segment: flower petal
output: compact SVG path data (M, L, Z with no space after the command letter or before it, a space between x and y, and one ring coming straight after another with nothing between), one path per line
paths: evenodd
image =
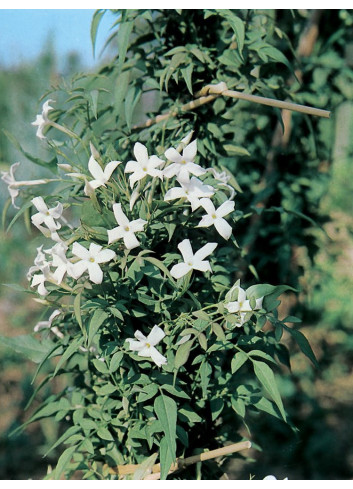
M217 218L214 222L215 227L218 232L224 239L228 240L230 237L232 233L232 228L226 220L222 218Z
M184 239L183 241L178 244L178 248L180 251L182 255L184 260L186 263L193 260L194 256L190 241L189 239Z
M147 341L150 345L154 346L160 342L165 336L165 332L159 327L155 325L147 337Z
M234 211L235 206L235 202L230 200L226 200L220 207L219 206L216 212L217 213L217 217L221 217L221 218L229 214Z
M123 236L124 243L127 249L132 249L137 247L140 246L140 243L133 232L125 232Z
M192 267L183 262L173 266L170 272L173 278L178 279L182 277L187 274L191 269L192 271Z
M48 212L48 208L44 201L44 199L40 196L33 198L31 201L38 211L45 214Z
M152 346L150 349L150 356L151 358L158 367L167 363L167 359L161 354L160 354L156 348Z
M89 278L93 283L98 284L102 283L103 277L103 273L100 267L97 263L93 262L89 262L88 265Z
M132 232L140 232L144 230L144 227L147 223L147 221L140 218L139 219L132 221L129 223L129 227Z
M95 160L93 156L91 156L89 160L88 167L89 170L94 179L101 181L101 183L105 183L106 179L103 171L101 167L97 161Z
M115 258L116 254L113 250L107 249L103 249L105 250L100 251L96 257L96 262L99 263L103 263L108 262Z
M108 244L110 244L118 240L123 238L126 232L123 228L122 226L117 226L119 227L116 227L111 230L107 230L108 238Z
M203 207L208 214L213 215L211 214L216 214L216 211L213 202L208 198L201 198L200 201L201 206Z
M117 222L120 226L129 226L129 221L127 217L123 211L120 203L116 203L114 204L113 205L113 210L115 218Z
M117 167L117 166L121 164L121 162L119 161L111 161L105 166L104 171L104 175L106 180L108 181L110 178L112 174Z
M217 247L217 243L208 243L205 245L196 252L194 256L196 260L202 260L206 257L210 255L215 249Z
M77 279L86 271L88 267L88 263L86 261L82 260L78 262L73 264L71 270L72 276L76 279Z
M79 243L78 242L74 242L72 248L72 253L83 260L88 260L90 256L89 255L89 251L83 246Z
M197 152L197 141L196 139L187 145L183 151L183 158L184 158L188 161L193 161L196 156Z
M172 148L167 149L164 154L168 160L173 162L174 163L180 163L182 159L182 156L175 149L171 147Z
M148 152L146 147L142 144L138 142L134 144L134 154L137 160L140 164L141 165L147 165L148 163Z

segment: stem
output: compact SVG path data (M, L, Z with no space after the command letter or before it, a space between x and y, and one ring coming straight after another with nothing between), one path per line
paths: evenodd
M55 122L50 120L49 123L51 126L68 135L69 136L74 138L80 140L80 137L72 131L60 125Z

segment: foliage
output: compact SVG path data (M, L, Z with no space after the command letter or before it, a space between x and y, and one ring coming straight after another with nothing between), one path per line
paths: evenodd
M300 321L294 316L278 319L278 296L298 283L298 269L293 269L291 259L294 245L307 247L309 257L316 251L315 239L308 239L304 232L317 217L315 205L324 190L326 175L318 172L321 160L329 158L328 124L296 115L293 144L277 155L276 166L268 172L268 150L273 129L280 115L267 108L253 108L250 104L221 97L192 111L184 112L179 108L207 84L225 82L229 88L326 107L327 99L317 89L323 72L312 75L314 67L302 65L303 75L315 77L311 90L301 92L299 84L286 84L297 63L293 52L303 23L299 13L249 10L117 11L117 28L108 41L117 46L118 56L97 74L81 74L55 88L54 107L47 122L50 158L31 157L33 162L52 170L58 185L43 195L49 214L57 201L63 205L65 219L59 229L46 221L45 234L56 242L65 241L65 282L43 272L47 257L37 256L37 268L50 283L41 295L44 304L61 312L39 335L2 340L38 363L38 372L53 357L59 357L41 385L60 375L67 377L67 389L48 398L28 421L53 416L58 421L64 420L65 431L53 446L68 445L60 457L53 478L81 469L85 478L115 478L108 468L127 463L141 463L154 452L159 452L162 478L166 478L172 462L178 457L240 439L241 422L251 425L251 413L263 411L286 422L287 416L275 378L277 362L289 367L289 353L280 341L284 330L293 336L302 351L316 364L315 357L303 333L287 324ZM178 182L149 172L136 186L126 175L133 149L139 161L137 143L142 143L161 160L160 171L167 169L165 153L169 149L190 150L191 138L198 138L196 162L206 171L199 178L214 189L213 202L216 207L232 200L236 188L236 210L228 217L235 234L227 241L213 228L196 228L205 213L202 205L191 210L188 201L164 200ZM87 247L93 243L115 253L110 263L103 264L103 281L74 273L74 243ZM172 268L180 259L177 246L186 240L191 241L194 252L212 243L218 244L209 258L212 273L193 270L177 280ZM119 202L130 224L140 218L146 223L138 232L139 247L130 248L119 240L107 241L117 219L113 205ZM156 323L165 332L157 351L167 359L157 367L152 355L139 357L130 346L137 330L148 336ZM102 179L93 168L92 159L103 169L119 159L111 175L94 191L86 182ZM146 126L144 119L171 110L176 116ZM240 284L254 282L245 290L248 310L241 313ZM203 478L218 478L220 470L205 466ZM96 12L91 29L93 44L102 12ZM294 15L293 32L281 30L281 23L287 26L289 16ZM27 199L41 212L32 199L39 196L30 189ZM317 53L317 66L325 62L324 54ZM18 219L31 208L25 205L19 212ZM231 303L237 303L238 311L228 310ZM45 255L56 255L51 248Z

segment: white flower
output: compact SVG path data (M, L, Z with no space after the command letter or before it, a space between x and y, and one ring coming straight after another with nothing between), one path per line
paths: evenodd
M102 283L103 277L103 273L99 265L112 260L116 255L113 250L106 249L102 250L102 246L92 243L90 245L89 250L77 242L74 242L72 248L72 253L81 260L73 264L72 271L73 276L77 279L87 270L91 281L96 284Z
M134 335L138 341L132 338L129 338L125 341L129 341L130 350L138 352L138 356L145 357L150 357L156 364L159 368L162 365L167 363L167 359L160 353L158 351L155 347L163 338L165 334L162 329L155 325L152 329L148 336L146 338L138 329Z
M206 170L194 162L197 152L197 140L194 140L183 149L182 156L175 148L170 148L165 151L165 155L169 161L172 161L173 163L164 169L163 174L165 177L170 178L176 175L179 182L188 182L190 178L190 173L196 176L199 176L207 172Z
M46 126L50 125L51 121L48 117L49 110L50 111L54 109L49 104L50 102L54 102L53 100L49 99L43 105L42 109L42 113L37 115L35 121L31 123L33 125L38 127L36 134L36 136L40 138L41 139L46 139L46 138L43 133L44 130Z
M175 187L167 191L163 200L168 201L178 199L185 199L190 202L192 211L196 210L201 205L199 198L208 198L214 195L215 190L211 185L206 185L196 177L192 177L189 182L179 182L181 185L181 187Z
M238 289L238 297L237 301L232 301L225 304L225 308L231 313L239 313L240 318L236 326L240 327L244 324L247 313L251 313L253 310L257 310L262 308L263 297L259 298L255 300L255 307L253 308L251 307L250 302L246 297L246 291L239 286L234 289Z
M148 175L154 177L158 177L162 179L163 175L162 171L156 168L160 166L165 163L162 159L158 158L156 155L148 156L147 148L143 145L137 141L134 146L134 154L137 161L132 160L127 162L125 169L125 173L133 173L129 178L131 189L137 181L141 180Z
M34 328L34 332L38 332L42 329L50 329L57 336L61 338L65 337L64 336L58 329L57 327L52 327L52 323L55 318L62 313L61 312L61 311L57 309L52 313L47 321L40 321L36 324Z
M33 186L47 183L51 181L50 179L43 179L23 181L16 181L14 175L15 171L20 164L19 162L12 164L8 172L2 171L2 180L8 185L8 189L12 201L12 205L17 209L20 209L15 203L15 199L19 194L19 187L24 186Z
M217 246L217 243L208 243L201 248L194 254L192 249L191 244L189 239L184 239L178 246L184 260L184 262L179 263L173 266L170 272L173 277L177 279L181 278L185 275L190 271L194 269L204 272L208 271L212 271L208 260L204 260L205 257L209 255L214 251Z
M38 274L34 274L32 279L31 286L32 287L38 286L37 290L40 295L44 296L48 295L49 291L46 289L45 284L46 281L52 281L52 275L50 271L50 266L49 262L44 262L40 267L40 271L43 273Z
M209 227L212 225L214 225L219 234L225 239L228 240L230 237L232 232L232 228L229 223L223 218L234 210L235 205L234 201L227 200L216 210L211 200L207 198L203 198L199 200L201 205L206 211L207 215L203 216L200 222L197 227Z
M262 480L277 480L277 478L276 477L272 475L269 475L263 478L265 479ZM287 477L282 480L288 480L288 477Z
M53 274L53 278L58 285L60 285L63 279L65 274L67 274L71 277L74 277L73 264L66 256L66 253L68 248L62 241L53 246L50 250L46 250L46 252L51 254L53 258L51 264L52 266L57 268Z
M84 191L86 195L90 195L93 191L95 189L101 186L105 187L111 176L113 172L116 168L122 162L116 161L112 161L107 164L103 170L97 161L91 156L88 164L88 168L91 174L95 179L88 182L87 181L85 186Z
M8 185L8 189L12 201L12 205L17 209L19 209L19 208L15 203L15 199L18 195L20 190L13 185L17 182L16 181L14 175L14 173L16 169L20 164L19 162L12 164L9 170L9 172L6 172L2 171L2 180Z
M114 216L119 226L107 231L108 233L108 245L122 238L127 249L132 249L140 245L138 240L135 235L136 232L140 232L144 230L144 227L147 223L147 221L140 219L134 220L130 222L122 210L120 202L113 205Z
M55 219L59 219L61 216L63 211L63 207L61 203L58 203L56 207L49 209L45 203L43 198L41 196L31 199L33 204L39 212L31 217L32 223L39 229L42 224L46 225L49 230L53 232L61 228L61 224L55 222Z
M35 259L34 260L34 266L30 267L30 268L27 274L27 278L29 281L33 277L34 273L38 271L42 271L43 267L48 266L50 266L50 264L47 260L45 254L42 250L43 246L43 245L37 248L37 254Z

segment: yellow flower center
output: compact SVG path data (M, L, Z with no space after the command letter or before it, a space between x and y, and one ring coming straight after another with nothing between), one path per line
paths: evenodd
M144 172L147 172L147 167L144 167L142 168Z
M146 345L149 349L151 347L150 343L146 343Z
M181 162L181 164L186 164L187 163L185 159L182 159Z
M217 217L215 213L213 213L212 216L213 219L216 219Z
M92 257L91 258L90 256L89 261L93 263L95 262L95 259Z
M130 232L130 230L129 226L125 226L124 229L124 230L128 232L129 230Z

